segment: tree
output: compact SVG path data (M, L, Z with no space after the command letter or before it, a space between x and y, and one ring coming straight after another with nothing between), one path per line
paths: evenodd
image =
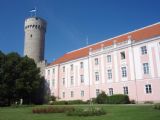
M20 55L16 53L13 52L6 55L0 51L0 106L6 105L10 105L14 103L18 100L23 99L24 103L26 104L30 104L30 103L34 104L38 104L43 103L43 99L44 91L45 85L44 87L45 82L44 78L40 76L40 69L38 68L37 67L33 59L28 58L27 56L23 57L20 57Z
M8 103L7 98L6 100L7 92L5 91L6 85L4 83L4 78L3 80L4 76L4 70L5 58L5 54L3 54L0 50L0 106L6 106Z
M104 91L103 91L97 96L96 101L98 104L103 104L107 103L107 98L108 98Z
M37 67L33 59L31 59L26 56L24 58L23 57L21 61L18 66L18 67L21 71L20 76L17 80L16 83L16 88L18 95L18 97L23 99L25 104L34 103L38 103L36 102L40 103L40 101L38 101L38 100L40 96L40 90L42 95L42 92L44 88L44 83L43 85L44 79L44 78L40 76L40 69L38 68Z

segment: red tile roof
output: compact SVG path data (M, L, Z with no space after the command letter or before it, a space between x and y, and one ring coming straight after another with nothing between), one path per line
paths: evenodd
M70 52L65 54L61 57L54 61L50 64L49 65L49 66L62 63L72 60L73 60L87 56L88 56L89 52L89 49L92 48L92 50L100 49L102 44L103 44L104 47L112 45L115 41L117 43L122 42L128 40L128 36L131 36L131 39L135 41L139 41L144 40L148 38L153 38L151 37L159 36L160 34L160 23L155 23L157 24L154 24L150 26L145 27L141 29L136 30L125 34L123 34L119 36L109 39L106 40L101 42L96 43L92 45L90 45L86 47L73 51Z

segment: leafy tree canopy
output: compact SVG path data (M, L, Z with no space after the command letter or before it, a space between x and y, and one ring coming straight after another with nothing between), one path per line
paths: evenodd
M23 57L22 57L18 54L13 52L8 54L4 54L1 50L0 53L0 106L10 105L22 99L24 104L39 104L43 102L44 84L44 78L40 76L40 69L38 68L37 67L33 59L28 58L27 56Z

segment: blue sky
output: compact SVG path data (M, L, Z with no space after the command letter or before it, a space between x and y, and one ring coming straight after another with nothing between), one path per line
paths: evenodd
M160 7L160 0L0 0L0 50L6 53L13 52L11 51L17 52L21 55L23 55L24 39L24 20L28 17L30 17L29 11L36 6L38 10L38 15L46 20L48 24L47 28L45 50L45 59L50 62L57 58L61 56L65 53L86 46L86 39L88 35L89 45L124 33L146 26L160 21L160 13L159 15Z

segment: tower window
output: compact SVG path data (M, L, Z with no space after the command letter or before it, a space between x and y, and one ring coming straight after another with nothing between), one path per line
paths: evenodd
M32 34L30 36L32 39Z

